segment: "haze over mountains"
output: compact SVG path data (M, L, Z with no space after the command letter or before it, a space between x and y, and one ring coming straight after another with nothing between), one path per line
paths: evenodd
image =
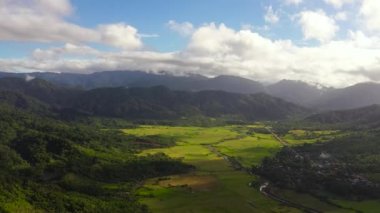
M378 127L380 123L380 105L372 105L370 106L354 109L334 111L331 111L318 114L312 115L306 118L306 120L314 122L318 122L328 124L341 123L345 124L365 125L365 127L372 126Z
M56 86L51 83L41 79L35 79L27 81L21 78L2 78L0 81L0 103L4 103L14 107L35 112L52 113L58 112L60 114L69 112L70 116L82 115L83 116L96 116L131 119L146 119L171 120L186 119L198 117L213 118L219 118L227 120L272 120L285 119L291 116L305 114L310 111L305 108L297 105L263 93L251 94L243 94L220 91L201 91L197 92L183 91L174 91L162 86L143 88L108 87L86 90Z
M44 72L36 73L0 73L0 78L5 77L18 77L28 79L38 78L46 80L54 84L66 87L79 88L87 89L86 90L105 87L124 87L128 88L137 87L143 87L164 86L172 90L191 91L217 90L236 93L247 94L265 93L302 106L322 110L327 110L348 109L368 106L374 104L380 104L380 85L375 83L363 83L345 88L338 89L322 87L311 85L301 81L283 80L274 84L269 85L265 85L259 82L235 76L218 76L214 78L210 78L199 75L175 76L163 73L161 74L156 74L137 71L108 71L90 74L56 73L48 73Z

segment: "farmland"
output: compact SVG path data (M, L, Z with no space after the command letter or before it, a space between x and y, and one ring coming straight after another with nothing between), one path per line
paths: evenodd
M142 126L132 129L125 129L124 133L139 136L149 136L158 135L175 138L176 142L175 146L145 150L138 155L144 156L163 152L173 158L182 159L185 163L194 165L195 169L189 173L179 175L157 178L147 180L138 191L141 202L147 205L154 212L258 212L303 212L298 209L284 205L263 195L257 188L249 185L263 181L258 177L250 174L244 169L240 170L233 167L228 159L233 159L245 168L249 168L254 165L259 165L264 158L273 156L284 146L260 125L251 126L232 126L205 128L197 127ZM326 212L342 212L342 209L321 201L313 196L277 189L277 193L289 200L298 201L311 208ZM313 132L314 141L321 140L325 137L339 133L334 132ZM287 137L294 137L290 145L296 145L301 143L302 139L289 134ZM302 135L306 135L303 131L299 130L295 132ZM314 142L310 139L309 143Z

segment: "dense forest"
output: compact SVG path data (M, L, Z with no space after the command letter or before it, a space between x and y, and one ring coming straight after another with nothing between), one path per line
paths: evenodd
M264 159L261 165L253 168L254 173L266 178L279 187L295 190L301 192L307 192L322 198L329 195L326 192L332 193L333 195L356 200L380 198L380 180L378 176L380 172L380 148L379 131L370 131L368 132L354 132L344 137L336 138L327 142L319 142L312 144L307 144L293 148L285 147L272 158L268 158Z
M152 155L144 157L139 157L134 154L143 148L167 146L174 142L169 138L132 137L115 130L102 130L91 127L73 123L67 123L27 112L2 104L0 108L0 208L2 212L8 210L14 212L22 205L24 210L34 211L41 210L48 212L147 212L147 208L138 203L134 195L134 191L141 181L147 178L179 173L187 171L192 167L162 154Z

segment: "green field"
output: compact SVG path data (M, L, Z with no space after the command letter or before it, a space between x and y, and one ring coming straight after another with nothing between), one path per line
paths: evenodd
M346 134L340 131L330 130L317 131L305 130L298 129L296 130L291 130L282 138L291 145L301 145L305 143L325 142L326 141L330 140L336 137L341 137L345 135Z
M279 143L269 134L256 133L252 136L246 136L240 139L234 139L225 141L214 146L221 152L229 156L234 157L240 162L241 162L244 167L249 167L253 165L258 165L264 157L268 157L274 154L283 146Z
M219 157L208 148L207 145L220 144L226 143L230 140L235 140L241 134L232 127L205 128L185 127L144 126L137 129L125 130L126 134L149 135L161 134L173 136L177 138L178 142L177 146L159 149L151 149L143 152L142 155L153 154L159 152L163 152L174 158L182 158L185 162L193 165L196 167L195 171L189 174L178 176L173 176L162 179L153 179L146 182L144 187L140 189L141 201L146 204L155 212L247 212L272 210L278 212L299 212L291 208L284 207L273 201L263 196L257 191L247 185L255 178L245 173L234 170L224 158Z
M226 159L216 153L215 149L225 156L233 157L245 167L259 164L263 158L274 155L282 146L271 134L263 132L257 133L253 130L256 126L232 126L207 128L195 127L144 126L138 128L124 129L124 133L141 136L162 135L176 138L177 142L175 146L165 148L149 149L144 151L139 155L148 155L162 152L172 157L182 159L184 162L196 166L193 172L187 174L151 179L145 182L139 190L139 194L141 202L148 205L153 212L258 212L303 212L298 209L286 206L261 194L258 189L249 186L250 182L257 180L257 177L242 171L235 170ZM293 201L301 201L306 205L324 212L349 212L320 201L312 196L279 190L280 194Z

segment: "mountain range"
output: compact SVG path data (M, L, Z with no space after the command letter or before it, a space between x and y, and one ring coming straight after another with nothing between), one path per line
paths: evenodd
M136 71L107 71L88 74L58 73L36 72L38 73L10 73L0 72L0 78L9 77L15 77L24 78L28 80L35 78L46 80L56 85L64 87L77 88L88 90L106 87L123 87L127 88L138 87L145 87L164 86L172 90L187 91L197 92L198 91L212 90L236 93L247 94L265 93L305 107L321 110L328 110L349 109L368 106L375 104L380 104L380 84L372 83L362 83L348 87L339 89L315 86L301 81L285 80L269 85L265 85L257 81L235 76L219 76L212 78L199 75L176 76L165 73L158 74Z
M168 120L189 119L197 117L214 118L220 118L224 120L238 121L247 120L251 121L262 120L274 120L285 119L292 116L309 113L308 109L272 96L263 93L249 94L234 93L222 91L208 90L196 92L171 90L163 86L133 88L117 87L108 87L85 90L77 88L69 88L61 86L57 86L50 82L40 79L35 79L27 81L21 78L0 78L0 103L7 104L17 108L37 112L43 112L47 107L51 110L47 113L63 113L67 112L71 115L95 116L139 120Z

